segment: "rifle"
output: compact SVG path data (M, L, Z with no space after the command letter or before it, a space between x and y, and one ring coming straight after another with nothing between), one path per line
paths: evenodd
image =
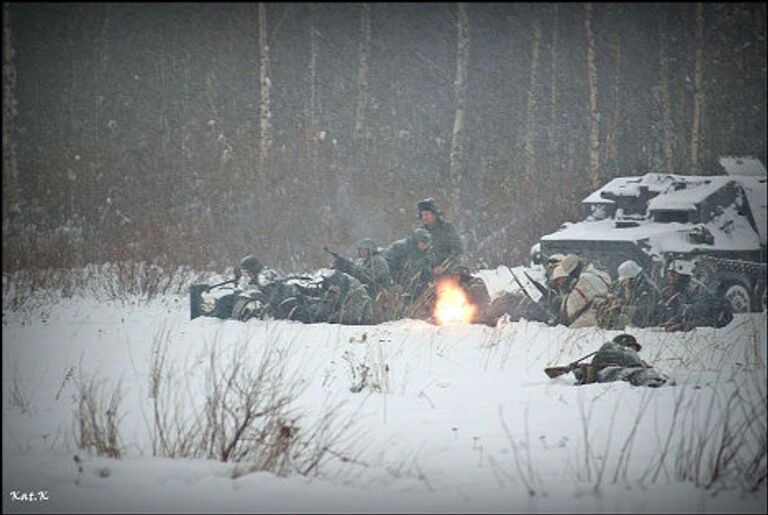
M543 369L549 378L555 378L572 371L578 366L579 362L596 354L597 350L565 366L550 367Z
M323 250L333 256L335 260L334 267L335 268L343 272L348 273L353 267L353 263L347 258L331 250L327 246L323 246Z
M541 294L538 299L534 299L521 282L515 273L508 267L511 274L524 294L536 305L543 309L546 315L549 320L558 320L559 318L558 314L552 310L548 302L548 300L552 293L551 289L543 285L534 279L526 271L522 271L528 280Z

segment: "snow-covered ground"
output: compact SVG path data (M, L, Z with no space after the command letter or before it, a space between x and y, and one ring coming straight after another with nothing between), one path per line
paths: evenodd
M657 329L628 329L641 342L644 359L675 379L676 385L653 389L616 383L575 386L572 373L550 380L542 369L565 364L593 351L619 331L551 327L538 323L500 321L495 328L480 325L436 326L415 319L358 327L278 321L226 321L202 317L190 322L187 297L167 295L151 301L108 302L77 296L28 309L3 312L3 513L124 512L765 512L766 483L746 494L749 459L765 474L766 404L766 314L738 315L725 329L702 328L686 333L666 333ZM321 462L306 475L246 471L248 464L203 457L163 458L155 425L155 405L172 427L190 427L212 389L213 369L225 373L237 362L245 375L270 362L284 391L292 390L286 409L299 438L309 439L309 456L315 445L329 445ZM92 384L92 400L106 404L119 387L116 413L119 460L79 449L81 387ZM508 288L503 270L481 272L492 293ZM307 436L326 422L325 436ZM35 500L21 500L24 494L36 494Z

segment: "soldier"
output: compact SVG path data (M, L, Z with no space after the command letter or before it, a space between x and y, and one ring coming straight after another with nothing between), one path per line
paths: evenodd
M667 383L674 384L668 377L658 372L639 357L638 353L642 348L634 336L625 333L617 335L612 341L604 343L596 353L589 365L581 365L573 369L578 384L585 384L597 382L610 382L620 380L626 381L635 386L642 386L657 387Z
M434 257L434 265L432 269L433 276L439 276L456 263L462 252L462 245L461 240L454 226L442 218L443 212L438 209L433 198L427 198L418 202L417 207L424 228L430 232Z
M394 283L399 286L401 297L405 299L407 303L416 298L423 292L430 282L433 257L430 252L431 238L430 232L423 228L416 228L409 237L394 241L381 253L387 261Z
M617 272L617 282L612 285L607 300L598 306L597 310L598 326L607 329L621 329L630 324L635 327L647 327L661 324L663 320L663 314L660 309L660 290L648 277L640 266L634 260L627 260L619 265Z
M555 253L550 256L547 260L546 265L546 286L550 288L554 288L552 281L552 274L554 270L562 261L565 257L565 255L559 253Z
M585 265L581 258L573 254L568 254L553 271L553 281L563 296L558 321L572 328L593 326L597 325L595 300L606 297L611 283L610 276L589 264ZM548 321L552 324L556 321Z
M235 292L224 295L215 300L214 308L210 315L223 319L234 318L238 318L241 316L235 310L241 297L242 288L240 287L241 277L245 279L245 288L253 289L256 284L256 278L259 273L265 267L254 256L249 255L241 260L240 264L235 270L235 280L229 281L234 283L236 288Z
M390 269L387 261L381 253L376 243L370 237L360 241L357 246L358 260L352 262L340 256L335 256L333 268L346 273L357 279L367 288L370 295L375 301L376 319L380 321L386 320L389 307L393 302L390 289L392 284Z
M324 278L322 285L323 295L309 305L308 310L312 322L323 322L356 325L373 323L373 310L372 305L373 301L365 287L357 279L339 270L335 270L332 274Z
M358 259L354 263L340 256L335 256L333 268L353 276L366 286L372 296L378 295L382 289L388 288L392 282L389 266L386 259L382 256L378 247L373 239L367 238L360 241L357 246Z
M697 326L724 327L733 319L733 313L730 303L723 298L714 294L702 283L693 277L694 265L691 261L683 260L672 260L667 267L668 283L664 293L666 299L663 307L665 311L665 330L669 332L678 330L687 331Z

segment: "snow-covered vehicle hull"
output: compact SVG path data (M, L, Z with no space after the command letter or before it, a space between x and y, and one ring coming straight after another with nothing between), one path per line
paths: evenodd
M540 239L540 254L545 257L557 253L573 253L584 257L616 278L618 265L629 258L635 261L658 283L664 283L664 270L670 261L676 259L691 260L695 265L695 276L730 301L735 312L760 311L765 310L766 279L766 171L758 161L763 174L748 175L692 176L656 173L649 173L642 176L616 178L584 199L581 206L581 221L566 224L559 230ZM722 160L724 168L728 169L732 161Z

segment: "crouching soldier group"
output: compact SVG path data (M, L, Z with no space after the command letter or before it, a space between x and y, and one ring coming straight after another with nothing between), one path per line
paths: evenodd
M662 326L667 331L687 331L697 327L723 327L733 319L733 311L726 299L716 295L704 284L694 277L694 263L686 260L672 260L666 268L667 281L664 288L658 288L636 262L629 260L618 266L618 280L612 287L607 297L598 305L598 325L607 329L619 329L629 325L637 327Z
M253 317L296 320L303 322L326 322L348 324L371 324L399 318L431 318L437 282L446 279L452 280L464 290L468 299L475 307L474 322L494 323L495 319L488 316L490 297L483 281L459 264L462 248L461 241L454 226L443 218L443 214L431 197L417 203L418 218L424 224L417 228L407 237L393 242L382 250L372 239L366 238L357 244L357 256L353 261L325 248L333 257L332 272L319 283L306 283L312 278L281 277L273 270L266 268L253 256L244 257L237 271L243 273L247 279L245 289L217 299L213 317L245 319ZM197 315L193 306L193 318ZM294 279L305 279L303 283Z
M494 299L490 310L497 318L507 313L513 321L522 318L554 325L561 324L573 328L596 326L606 329L622 329L628 326L639 327L664 327L666 331L687 331L699 326L723 327L733 319L732 307L725 298L716 295L694 276L694 265L691 261L676 259L666 266L666 285L662 288L658 287L635 261L628 260L620 264L617 270L617 280L613 282L608 274L578 256L554 254L547 260L545 284L536 284L542 293L541 299L534 301L521 293L508 293Z

